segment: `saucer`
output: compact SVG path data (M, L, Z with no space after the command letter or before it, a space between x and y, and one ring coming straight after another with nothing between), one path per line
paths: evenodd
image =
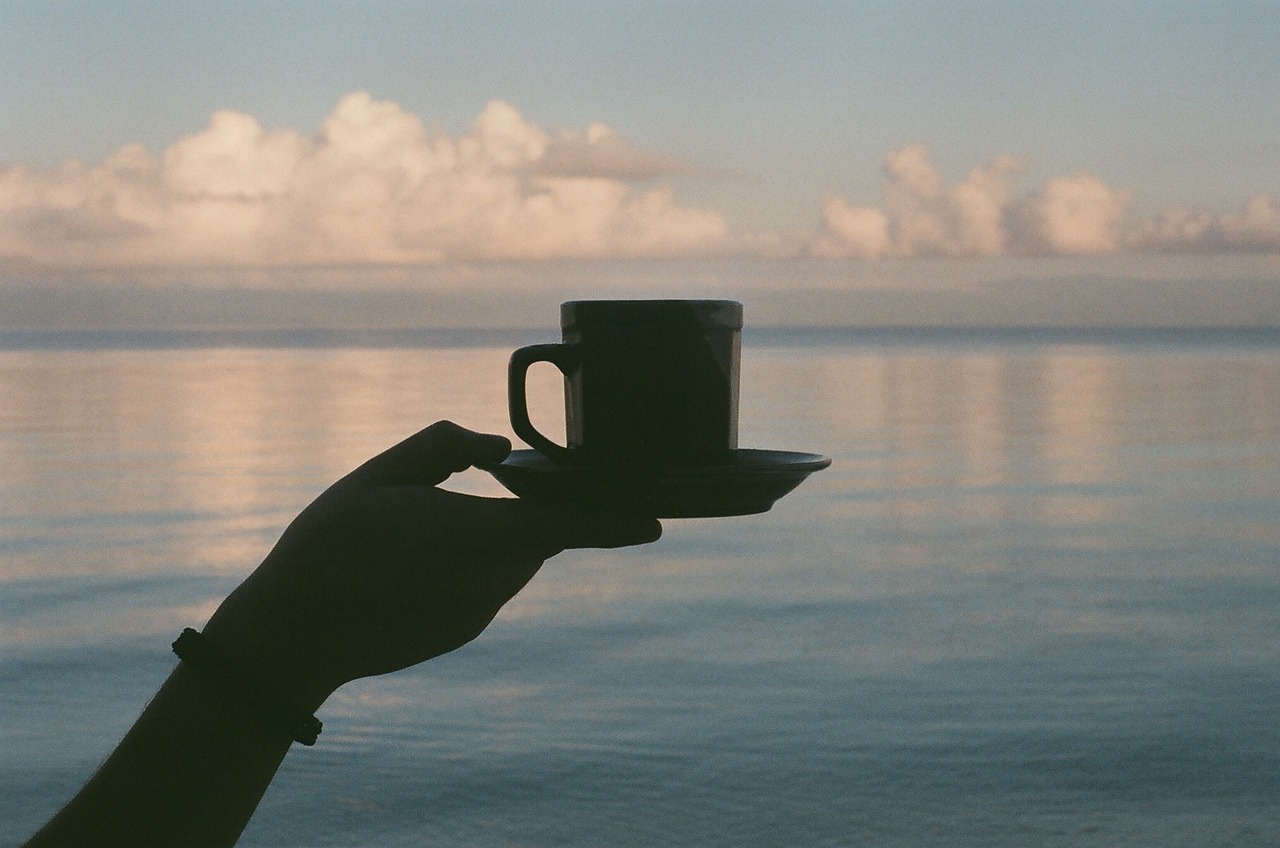
M593 509L659 518L719 517L763 513L815 471L829 467L831 459L817 454L767 450L737 449L728 463L709 466L660 468L557 465L536 450L514 450L502 464L486 469L504 486L518 497L537 502L581 505Z

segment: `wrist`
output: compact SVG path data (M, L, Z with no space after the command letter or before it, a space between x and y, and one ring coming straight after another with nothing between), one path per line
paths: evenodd
M183 665L250 710L264 726L272 727L305 746L314 745L322 728L321 722L309 712L296 708L290 701L290 697L245 669L196 630L186 627L172 646L173 651L182 661Z
M313 714L344 681L332 680L320 665L322 653L306 634L310 632L304 622L280 613L281 605L252 604L238 588L217 610L203 629L203 637L209 646L246 675L278 695L281 700L295 710Z

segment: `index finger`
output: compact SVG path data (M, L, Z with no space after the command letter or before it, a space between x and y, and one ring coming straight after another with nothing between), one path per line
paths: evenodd
M416 484L437 485L453 474L474 466L483 467L500 463L511 451L511 442L504 436L471 431L450 421L439 421L400 442L365 463L353 473L373 484L388 485Z

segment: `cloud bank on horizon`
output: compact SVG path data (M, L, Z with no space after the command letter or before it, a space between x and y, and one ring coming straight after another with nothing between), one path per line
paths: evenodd
M1144 221L1130 221L1131 194L1084 171L1047 180L1020 195L1013 184L1026 162L1003 153L949 185L923 143L906 145L886 157L882 206L859 206L833 194L819 200L820 224L811 232L734 234L718 212L682 206L664 177L711 175L672 156L638 149L605 125L545 131L503 101L490 101L468 132L455 137L434 131L398 105L357 91L342 98L316 134L262 127L253 116L232 110L215 113L207 127L155 155L137 144L125 147L95 165L70 160L55 169L37 169L20 164L0 165L0 260L40 269L401 265L456 261L725 256L879 258L1108 254L1124 251L1280 251L1280 202L1260 193L1231 214L1175 207Z

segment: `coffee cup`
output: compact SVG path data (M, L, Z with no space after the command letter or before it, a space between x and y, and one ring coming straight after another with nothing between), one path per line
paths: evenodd
M666 468L715 465L729 461L737 447L740 352L742 305L733 300L601 300L565 302L561 306L562 343L533 345L512 352L507 380L510 418L515 434L556 464ZM558 444L538 431L530 421L526 396L527 370L540 360L553 364L565 375L565 445Z

